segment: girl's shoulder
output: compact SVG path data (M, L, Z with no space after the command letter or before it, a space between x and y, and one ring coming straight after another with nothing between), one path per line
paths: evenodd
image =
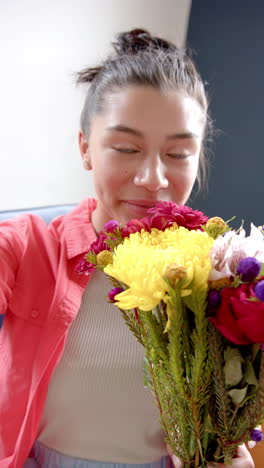
M30 240L35 238L38 239L45 236L48 231L47 225L43 219L40 216L32 214L22 214L9 219L7 219L0 222L0 248L8 247L16 251L24 250L24 249L30 241Z
M97 203L94 199L86 199L78 205L72 207L73 209L68 212L58 216L58 209L56 212L57 215L48 225L41 215L30 213L24 213L10 219L0 220L0 249L1 253L6 252L12 253L18 260L27 251L32 249L39 253L42 251L53 249L61 243L71 243L72 238L78 237L82 231L87 232L87 227L91 225L89 221L90 216Z

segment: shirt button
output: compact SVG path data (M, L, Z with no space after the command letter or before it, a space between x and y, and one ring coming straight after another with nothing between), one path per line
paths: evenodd
M39 315L39 311L37 309L33 309L31 312L31 317L33 318L37 318Z

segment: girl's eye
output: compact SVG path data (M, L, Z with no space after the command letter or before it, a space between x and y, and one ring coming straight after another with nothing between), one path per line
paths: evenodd
M113 147L114 150L119 152L124 153L130 154L135 153L138 151L132 148L118 147Z
M182 160L186 159L190 156L189 155L183 154L177 154L171 153L167 153L167 157L168 156L175 159Z

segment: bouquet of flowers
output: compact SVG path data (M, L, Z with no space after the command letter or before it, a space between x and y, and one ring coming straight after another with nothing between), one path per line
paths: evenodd
M236 452L238 445L250 440L262 440L263 434L254 428L264 420L264 237L262 228L251 225L250 235L246 236L244 229L233 230L219 217L208 219L202 212L170 202L161 202L148 211L149 216L140 220L134 219L124 226L113 220L108 222L101 233L77 268L79 272L89 273L95 268L103 270L110 280L112 287L109 293L109 300L119 308L128 326L145 350L145 384L151 388L160 412L160 420L165 433L166 441L176 455L184 462L184 466L190 468L206 467L209 461L230 463Z

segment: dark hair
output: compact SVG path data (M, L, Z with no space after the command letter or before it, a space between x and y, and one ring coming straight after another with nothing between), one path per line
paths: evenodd
M152 36L148 31L141 29L136 29L126 32L120 33L113 45L115 53L104 61L100 66L85 69L77 74L77 84L84 83L90 83L81 116L81 130L88 135L93 116L103 111L106 96L113 91L130 85L149 86L162 90L175 89L195 99L199 104L205 116L205 123L204 140L200 157L199 173L197 177L199 188L206 179L207 163L205 156L204 146L211 132L211 121L208 115L208 101L203 82L196 68L192 59L185 50L164 39Z

